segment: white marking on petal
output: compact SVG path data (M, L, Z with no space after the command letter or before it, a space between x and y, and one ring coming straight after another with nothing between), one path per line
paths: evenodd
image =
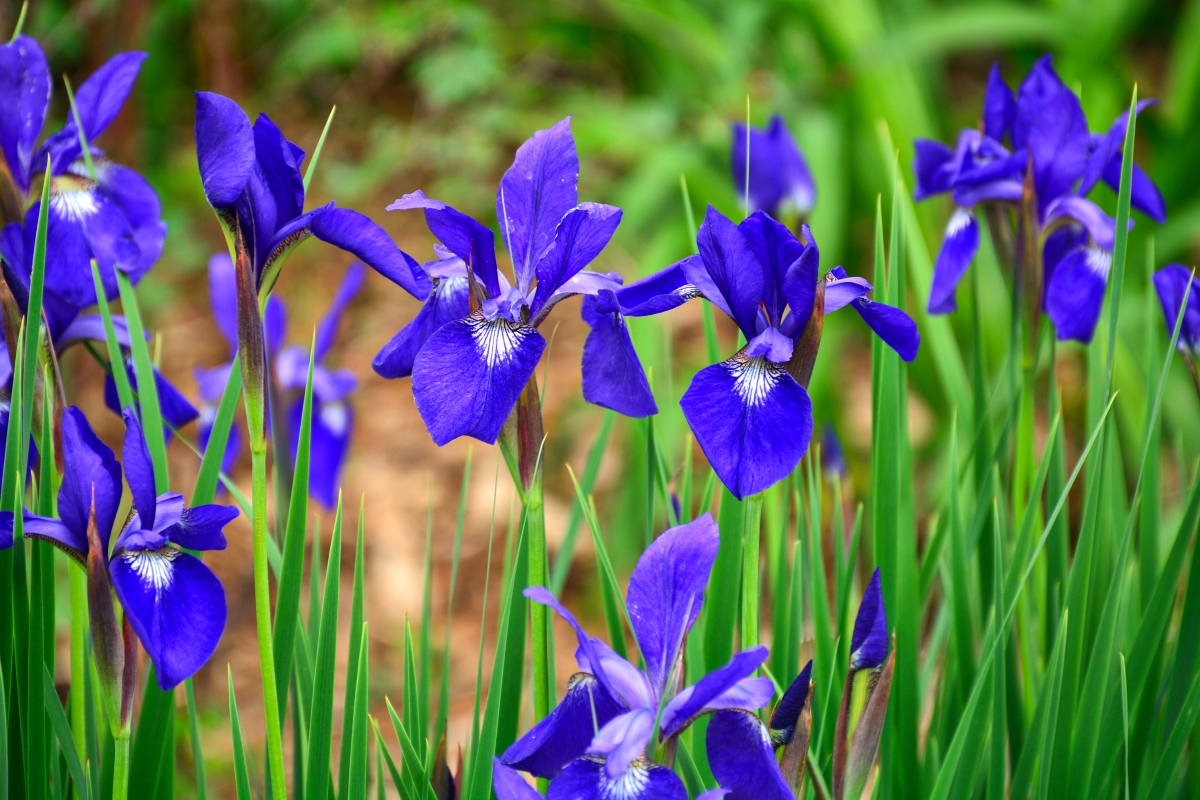
M692 284L688 283L673 290L672 294L687 299L691 299L702 295L698 287Z
M649 765L640 759L631 764L621 777L614 781L605 781L603 769L601 772L602 780L602 796L607 800L633 800L641 795L649 783Z
M775 387L784 371L783 366L771 363L763 356L748 358L739 355L725 364L734 376L736 392L746 405L752 407L759 405Z
M348 415L346 405L340 401L322 404L320 415L321 420L326 427L332 432L337 435L341 435L346 431L348 424Z
M973 217L969 211L958 206L948 223L945 234L946 238L951 238L957 235L965 229L971 222Z
M1112 265L1112 252L1092 244L1087 246L1086 262L1089 269L1107 281Z
M181 555L181 551L169 546L155 550L123 551L120 555L146 585L154 588L156 596L160 596L173 583L173 561Z
M480 316L473 316L468 321L477 348L490 368L499 363L505 363L510 360L514 351L527 333L527 326L515 324L501 318L489 321Z
M72 188L56 192L51 199L51 204L55 211L68 220L79 222L97 212L98 205L94 189L90 188L78 189Z

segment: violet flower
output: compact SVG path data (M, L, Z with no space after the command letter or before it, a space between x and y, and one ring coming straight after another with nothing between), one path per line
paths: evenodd
M693 522L667 530L644 551L630 579L627 595L628 612L645 667L645 672L627 661L601 640L589 636L563 606L543 587L528 588L524 595L553 608L575 629L578 642L576 657L581 671L572 677L566 695L552 712L517 741L500 758L493 779L502 800L516 769L550 779L548 798L599 800L618 794L628 798L687 798L682 782L670 769L650 760L646 754L654 730L667 745L697 717L723 709L757 710L771 700L774 687L769 679L751 677L767 656L766 647L754 647L735 655L729 664L703 677L695 685L680 689L684 639L700 612L704 591L718 549L719 535L715 522L707 513Z
M723 483L738 498L761 492L790 473L807 450L812 430L812 410L806 387L813 368L824 315L848 305L891 347L907 361L914 360L920 342L915 323L902 310L868 299L871 284L836 267L818 281L819 251L809 228L802 225L803 242L763 211L757 211L737 226L710 206L696 238L699 252L619 291L615 296L624 315L639 316L661 313L698 296L710 301L735 321L748 343L732 358L699 371L679 403L703 451Z
M1200 279L1195 278L1193 271L1179 263L1172 263L1153 274L1153 281L1164 314L1168 335L1173 334L1185 296L1187 301L1177 342L1177 347L1192 378L1198 394L1200 396L1200 375L1197 371L1196 361L1200 354Z
M775 114L766 128L749 127L749 191L746 184L747 128L744 123L734 123L731 153L731 168L739 199L749 201L748 213L761 209L776 220L794 212L802 221L810 214L815 201L815 187L808 164L781 116Z
M1031 240L1030 248L1043 264L1023 267L1034 291L1044 294L1042 306L1055 325L1058 338L1090 342L1100 312L1112 258L1116 222L1086 197L1101 179L1115 190L1119 187L1123 144L1128 112L1123 113L1104 134L1091 134L1077 96L1060 81L1047 54L1036 63L1014 96L994 64L990 73L980 128L962 131L955 149L930 140L916 140L916 200L950 191L956 203L935 264L929 307L930 314L947 313L956 309L955 289L979 248L979 227L976 208L981 206L988 212L994 238L1003 249L1012 235L1002 209L1016 207ZM1133 170L1131 205L1159 222L1165 221L1165 204L1156 186L1135 163Z
M539 131L518 149L513 163L502 178L496 200L497 219L513 265L515 285L497 268L493 231L471 218L418 190L395 201L387 210L424 209L426 222L442 246L434 249L438 259L424 265L435 285L420 312L377 354L373 368L384 378L412 377L415 402L434 441L440 446L463 435L494 443L547 345L538 328L557 303L578 293L597 297L585 304L584 317L609 320L605 335L584 347L584 399L631 416L648 416L657 410L641 367L622 322L615 319L611 292L621 287L620 276L584 270L609 242L622 216L619 207L577 200L578 158L568 118L545 130Z

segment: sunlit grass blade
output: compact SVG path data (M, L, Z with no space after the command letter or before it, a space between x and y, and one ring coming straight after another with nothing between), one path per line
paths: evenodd
M200 736L199 723L193 681L190 677L185 683L185 689L190 740L193 760L196 800L206 800L207 796L206 775L206 769Z
M119 401L122 407L136 407L133 389L129 381L128 373L124 368L124 358L118 341L111 311L97 264L94 259L90 262L98 309L101 315L105 332L107 351L109 358L110 369L117 391Z
M254 800L254 796L251 790L250 780L238 710L233 683L231 667L227 667L228 691L230 715L230 724L233 748L233 762L236 792L237 800Z
M155 481L159 494L169 491L169 479L163 423L153 365L148 348L140 310L134 290L127 275L121 269L114 269L130 337L132 358L137 386L140 416L149 452L154 465ZM124 368L122 361L113 364L114 373Z
M743 505L722 485L718 522L720 534L720 544L709 582L708 596L731 599L726 602L705 604L702 610L704 618L704 640L705 671L727 663L733 652L733 641L737 618L737 603L731 601L740 594L744 516Z
M335 104L331 110L305 172L303 179L303 187L306 195L325 144L327 136L333 122L337 107Z
M1200 708L1200 675L1192 675L1190 681L1190 688L1183 702L1153 771L1145 774L1141 782L1138 794L1139 800L1166 797L1188 740L1191 736Z
M362 622L358 637L360 644L359 651L355 660L357 671L355 683L355 697L352 709L347 709L347 714L351 716L351 724L343 727L343 736L349 735L351 742L349 750L349 767L347 784L338 786L345 798L367 798L368 753L367 748L367 712L369 671L368 636L368 623Z
M309 765L306 777L304 797L310 800L317 800L324 797L330 781L330 763L339 598L342 527L342 501L339 495L325 575L320 625L316 653L316 664L312 706L310 714L308 752Z
M407 784L396 764L382 737L377 721L371 716L370 721L375 735L377 751L381 753L386 763L389 774L398 795L404 800L411 800L412 796L411 788Z
M341 744L339 753L338 790L340 800L347 800L346 788L349 783L349 772L351 768L351 749L353 742L353 726L356 720L357 684L359 672L359 655L361 651L364 626L364 593L365 589L364 536L365 501L361 501L357 531L350 617L350 633L343 712Z
M66 762L75 790L85 800L90 800L90 790L85 778L82 765L65 711L59 702L53 679L43 663L42 675L44 690L45 707L48 714L63 757Z
M584 499L592 492L606 451L616 417L615 412L607 410L604 415L598 433L590 451L581 482L582 494L578 493L572 505L569 519L562 545L559 550L552 567L549 588L556 597L560 594L570 570L576 540L579 528L584 516Z

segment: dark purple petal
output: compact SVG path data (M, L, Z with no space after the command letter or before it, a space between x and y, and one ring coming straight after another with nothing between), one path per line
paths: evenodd
M676 661L686 633L698 616L720 539L717 525L707 513L692 522L671 528L658 537L642 554L630 578L627 594L628 613L655 695L662 696Z
M584 344L582 363L583 394L586 401L618 412L631 417L644 417L656 414L658 409L646 376L634 347L614 293L604 289L599 296L584 298L581 311L584 321L592 328Z
M146 443L141 425L131 407L122 409L122 416L126 427L122 455L125 477L130 487L134 505L141 519L141 526L148 529L154 529L157 493L153 463Z
M796 327L795 333L798 337L811 316L815 299L819 268L820 253L818 247L806 224L802 229L806 234L808 245L797 259L787 267L783 280L782 290L790 311L790 315ZM828 306L828 295L825 302Z
M1115 191L1119 191L1121 165L1123 158L1123 148L1129 113L1126 109L1113 123L1105 134L1095 136L1085 175L1079 189L1080 195L1086 195L1101 178ZM1165 222L1166 216L1165 203L1158 188L1138 165L1134 164L1132 170L1131 205L1161 224ZM1136 110L1139 114L1147 106L1157 102L1151 99L1138 102Z
M325 315L319 324L316 335L316 361L322 360L332 344L344 310L362 288L365 277L364 269L361 263L355 262L349 266Z
M1083 176L1086 169L1090 142L1086 119L1078 99L1073 92L1063 89L1043 105L1029 132L1029 149L1032 156L1035 184L1040 210L1044 211L1050 202L1069 192Z
M149 54L141 52L124 52L111 58L79 86L75 94L75 107L88 142L92 143L115 119L131 90L141 65ZM42 160L48 152L52 156L55 174L60 174L82 154L73 112L63 129L47 139L38 153Z
M206 197L213 208L222 209L232 207L243 192L255 166L255 142L249 118L236 102L217 94L208 92L196 92L196 111L195 136L199 169Z
M979 228L977 219L972 211L962 208L956 208L947 225L942 243L935 264L928 308L929 314L945 314L957 309L955 289L976 255L979 243Z
M88 549L86 530L76 531L58 519L43 517L24 512L23 531L25 537L47 542L59 548L81 562L85 560ZM13 513L4 511L0 516L0 550L11 547L13 539Z
M869 327L890 347L894 350L907 362L913 362L919 349L920 337L917 325L908 314L901 309L864 298L853 301L852 305Z
M86 541L88 521L94 498L96 526L102 543L107 547L109 534L112 529L123 490L121 469L112 452L94 433L83 414L76 406L70 406L62 418L64 475L58 498L58 510L63 523L82 541Z
M1046 312L1053 322L1059 340L1074 339L1085 344L1090 343L1102 308L1108 276L1112 263L1112 253L1090 243L1075 248L1060 261L1046 284L1045 305Z
M201 560L170 546L157 550L121 551L114 555L109 567L116 593L134 629L154 664L160 688L169 690L199 670L214 652L225 626L227 610L224 589L215 575Z
M933 195L951 190L956 168L954 150L940 142L924 139L915 139L914 144L915 154L913 169L916 179L915 200L919 201Z
M800 150L780 115L774 115L765 129L749 128L749 211L762 210L773 217L779 216L786 207L793 207L800 215L806 215L812 208L815 197L815 187L809 168ZM746 182L747 130L745 124L735 123L733 127L733 141L731 155L731 167L739 198L747 197Z
M240 453L241 441L240 429L236 423L231 426L222 458L221 472L228 473L236 462ZM207 404L202 407L197 433L201 453L206 453L216 416L217 406ZM225 365L223 369L226 381L228 378L231 365ZM222 485L218 483L218 490L224 489ZM203 386L203 381L197 379ZM214 372L223 368L217 368ZM221 386L223 391L224 382Z
M1075 224L1067 224L1056 229L1047 236L1043 248L1043 287L1049 284L1059 263L1070 253L1087 242L1088 234L1082 226Z
M888 628L880 582L880 571L878 566L864 592L857 614L851 641L850 666L851 670L871 669L883 663L888 654Z
M569 763L549 785L546 800L688 800L688 793L681 779L672 771L658 764L642 759L632 764L616 782L607 777L604 759L584 757Z
M402 197L387 206L386 210L424 209L427 224L430 230L447 249L462 260L472 271L491 297L498 297L501 292L498 272L495 259L494 238L492 231L468 216L439 201L428 198L419 190ZM419 299L424 296L417 294Z
M176 387L167 380L156 368L154 374L160 409L164 423L164 434L168 441L173 434L173 429L178 429L199 417L199 412ZM105 375L104 398L106 407L118 415L122 413L116 385L111 375ZM136 378L132 364L127 361L125 365L127 375L131 385L136 388Z
M762 722L752 714L744 711L721 711L712 715L707 728L706 742L709 765L715 778L722 788L729 790L728 800L795 800L778 766L768 730Z
M700 370L680 401L681 408L711 465L724 484L739 499L764 490L791 473L807 449L812 431L812 406L807 393L782 367L760 359L734 358Z
M227 545L223 529L239 515L239 509L234 506L207 504L184 509L178 522L166 531L169 541L181 547L197 551L224 550Z
M595 259L611 238L623 216L621 210L614 206L588 202L581 204L567 213L554 231L553 238L536 264L537 288L531 307L534 314L544 306L551 296L571 278Z
M1165 202L1159 189L1139 165L1133 164L1131 180L1131 205L1161 224L1166 222L1166 211ZM1121 160L1119 155L1116 160L1110 162L1103 172L1103 180L1115 191L1119 191Z
M752 675L765 660L768 654L767 647L757 646L736 654L728 664L706 675L693 686L687 687L674 697L664 708L661 718L662 738L666 739L677 733L703 712L717 709L713 702L732 689L742 680ZM770 690L770 682L768 678L767 684ZM768 692L767 701L772 696Z
M1116 221L1091 201L1075 195L1066 195L1052 202L1046 210L1046 224L1062 218L1073 219L1085 227L1094 242L1104 249L1111 249L1114 243Z
M1200 345L1200 280L1193 279L1191 270L1181 264L1172 263L1155 273L1153 279L1163 312L1168 332L1173 333L1184 296L1190 282L1191 288L1177 345L1180 350L1196 350Z
M756 333L756 320L765 285L763 266L751 248L746 237L738 227L710 205L697 235L697 242L705 271L726 303L732 317L747 337L752 338Z
M466 317L469 312L467 279L453 277L437 280L430 294L416 316L395 335L377 354L372 365L377 374L385 378L401 378L410 376L418 353L430 336L445 324Z
M153 266L161 255L167 230L167 223L161 219L161 206L156 193L144 178L128 168L109 162L103 162L96 165L99 191L124 217L131 230L139 255L135 267L126 270L132 283L137 283Z
M428 276L416 261L398 248L382 227L361 213L349 209L329 208L312 214L310 225L312 233L320 240L334 245L354 255L369 266L419 299L424 299L428 295L432 284ZM491 254L492 269L494 273L494 254Z
M525 294L530 287L535 267L554 238L559 221L578 204L577 186L579 162L568 116L548 129L538 131L517 150L513 163L504 174L497 192L496 213L502 235L507 245L519 286Z
M788 303L784 293L784 281L789 269L806 251L805 245L794 236L789 229L760 210L752 214L738 226L744 235L748 245L764 268L764 286L763 301L771 324L778 325L782 320L784 308ZM811 246L815 251L815 242Z
M117 286L113 267L116 262L131 267L137 264L139 252L131 231L118 211L92 189L70 190L52 196L47 221L48 243L45 278L47 292L81 309L96 303L96 298L90 263L91 258L96 258L107 297L111 299L117 297ZM32 241L35 234L40 202L35 202L27 212L25 225L26 255L32 256Z
M625 775L635 760L643 757L654 727L655 713L649 709L638 708L615 717L598 731L587 750L587 754L605 757L605 775L609 781L616 781Z
M842 267L836 267L825 276L825 287L824 314L828 315L848 305L854 301L867 296L872 289L871 284L863 278L846 276Z
M497 800L542 800L541 796L535 788L529 785L517 771L504 765L500 758L493 756L493 787Z
M616 292L618 301L624 314L628 316L647 316L657 314L678 307L693 297L700 296L699 288L689 283L681 261L623 287ZM687 258L699 264L699 256L694 255Z
M784 693L772 714L770 724L774 744L790 744L798 720L809 692L811 679L812 663L811 658Z
M983 119L985 135L998 142L1002 141L1011 126L1015 112L1015 99L1011 90L1001 75L998 62L993 64L989 76L984 101Z
M1054 70L1051 56L1047 54L1037 61L1026 77L1019 89L1011 129L1011 139L1014 150L1024 149L1027 145L1031 130L1046 104L1054 99L1061 91L1068 91Z
M266 343L268 355L273 355L278 351L286 332L286 308L282 300L273 295L268 298L263 316L263 322L264 338Z
M46 60L40 45L33 39L22 35L0 46L0 106L6 110L0 121L0 146L18 187L24 192L28 191L35 144L43 126L51 94L51 81Z
M965 208L986 202L1001 202L1016 203L1020 201L1023 193L1023 184L1021 180L1013 179L1003 179L966 186L956 187L951 196L956 206Z
M504 764L539 777L552 778L569 762L584 755L599 727L602 727L625 710L609 696L592 674L580 672L572 676L562 699L549 715L539 722L506 750L501 759Z
M533 373L546 345L545 339L534 328L500 319L488 321L479 314L444 325L430 337L415 359L412 376L414 399L432 437L439 446L466 434L490 444L494 442L525 385Z
M264 114L260 114L253 126L256 159L275 201L279 221L292 220L303 212L305 190L299 166L304 154L298 147L287 140L277 126Z
M714 280L709 274L703 260L700 255L694 255L678 262L688 285L682 291L689 297L695 295L703 297L732 319L734 318L731 309ZM754 315L757 322L757 308Z
M237 305L236 271L228 254L218 253L210 257L208 267L210 305L216 325L232 351L237 349Z

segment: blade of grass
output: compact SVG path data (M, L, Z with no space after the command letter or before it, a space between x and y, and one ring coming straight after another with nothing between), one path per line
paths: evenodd
M342 500L339 496L326 570L317 651L313 702L310 714L308 752L309 764L304 795L307 800L320 800L324 798L330 781L330 763L339 596L340 592L340 556L342 532Z
M255 800L251 788L246 756L232 677L231 667L227 666L227 673L231 731L232 735L234 769L236 793L237 800Z
M193 491L192 500L193 505L208 504L213 500L221 473L222 462L234 420L242 386L240 366L235 356L226 385L222 393Z
M306 195L325 144L326 138L332 124L336 112L337 106L333 105L330 112L310 161L306 169L303 181L303 188Z
M358 637L360 644L359 651L355 660L357 667L355 686L356 697L351 711L352 721L348 728L351 740L349 755L350 765L347 782L342 790L346 798L367 798L368 753L367 748L367 713L369 669L368 658L368 623L362 622ZM347 735L344 729L343 736Z
M706 353L709 364L721 361L715 320L711 305L706 302L701 304L701 311L706 348ZM697 227L685 175L680 173L680 187L686 218L689 236L688 240L693 254L697 253Z
M341 800L363 796L346 794L350 781L354 727L357 721L357 682L360 671L359 656L362 649L364 625L364 586L365 582L364 539L365 499L361 499L355 550L354 575L352 589L350 623L350 633L343 712L341 743L339 755L338 789Z
M582 479L582 494L578 493L572 505L571 512L562 545L554 562L551 573L550 590L556 596L560 595L568 575L573 557L575 543L584 514L584 500L593 490L603 459L616 417L615 412L607 410L603 417L599 431L590 451Z
M567 469L575 488L577 501L586 509L585 518L595 547L597 570L603 610L611 644L614 650L624 658L628 658L623 625L623 621L626 612L623 607L623 600L600 527L589 501L584 495L583 488L576 479L573 471L568 464Z
M402 777L388 748L383 740L377 721L371 716L370 721L374 731L376 739L377 752L381 752L385 760L389 774L398 795L404 800L411 800L413 794Z
M190 740L193 760L196 800L207 800L206 771L200 736L199 723L193 681L190 677L185 683L185 690Z
M460 495L457 513L451 566L450 585L447 598L447 606L443 650L442 676L439 691L438 719L434 732L433 741L440 741L446 729L448 716L449 686L450 633L461 552L462 538L470 479L473 449L468 447L460 490Z
M169 479L163 423L153 365L148 348L140 310L135 293L127 275L119 269L115 269L117 283L130 336L132 357L137 385L140 415L148 449L154 466L155 483L159 494L169 491ZM114 372L119 371L114 364Z
M66 762L76 792L85 800L90 799L90 792L68 720L58 698L53 679L44 663L41 670L44 687L43 696L46 710L50 718L54 734L57 738L62 755Z

